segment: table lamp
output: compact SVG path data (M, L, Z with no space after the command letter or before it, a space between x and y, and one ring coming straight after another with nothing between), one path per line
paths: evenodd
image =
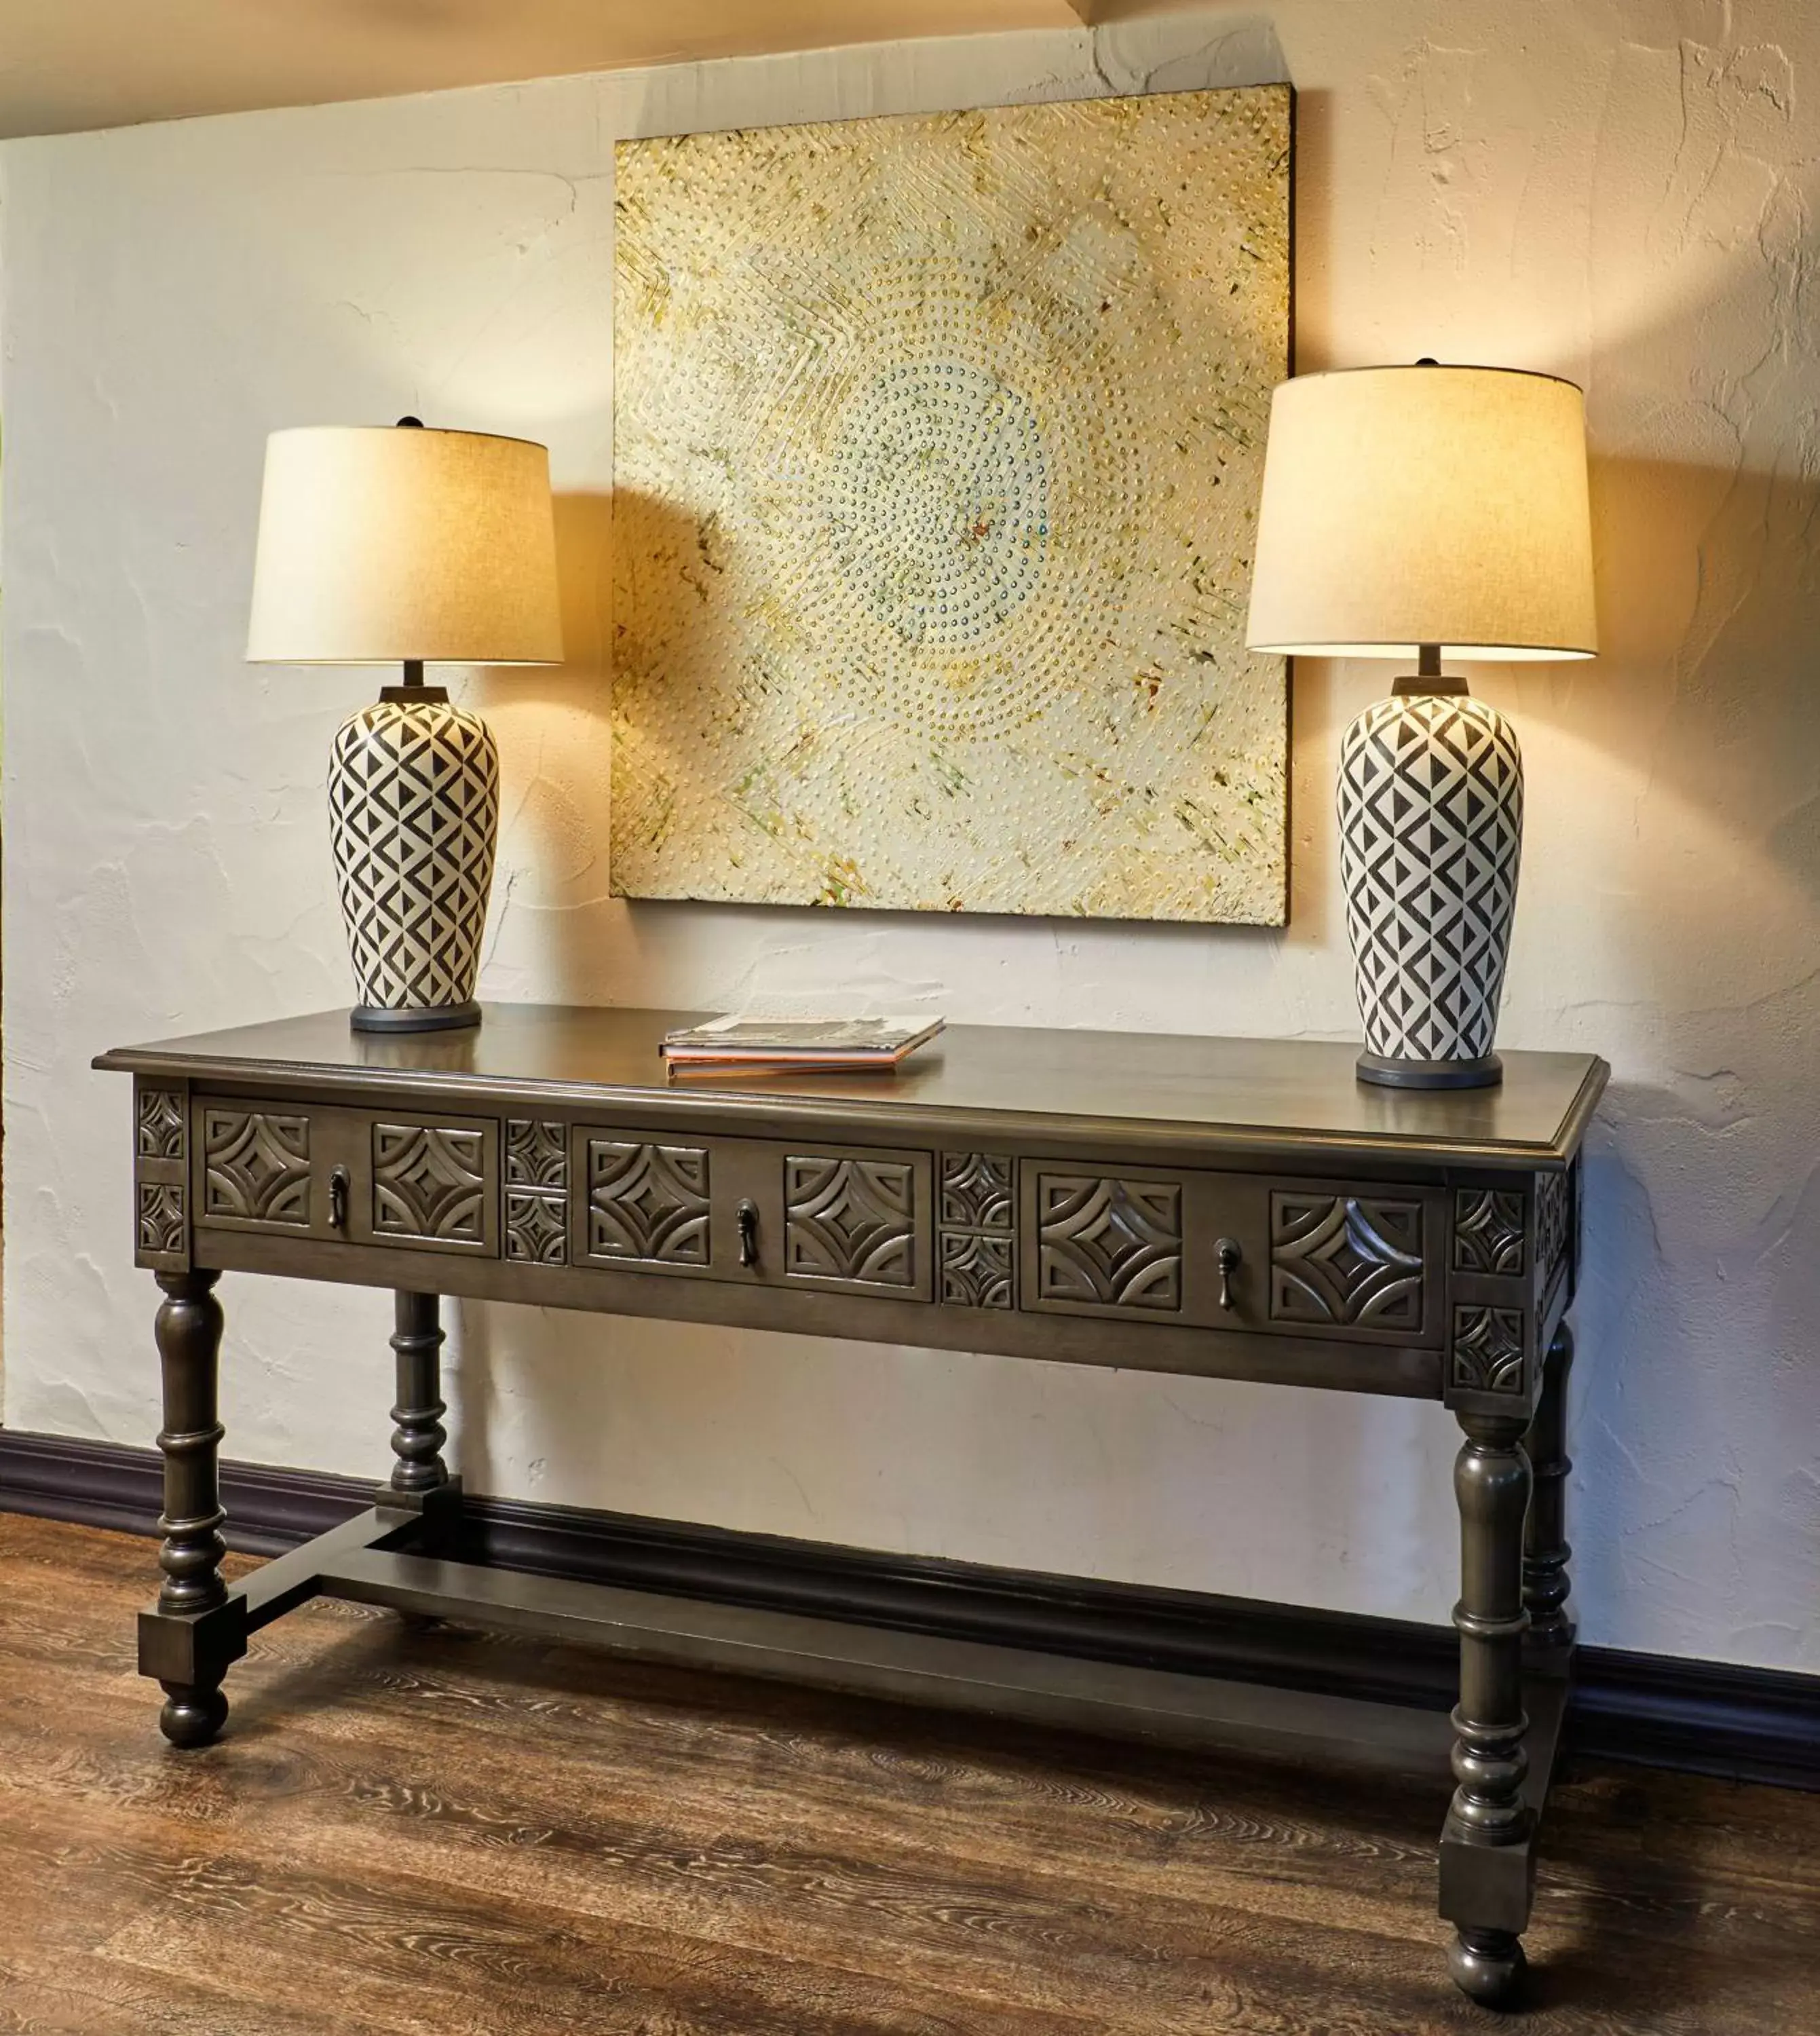
M1343 884L1366 1045L1357 1071L1366 1082L1426 1089L1489 1086L1502 1078L1494 1043L1520 869L1523 793L1521 752L1510 723L1441 669L1442 662L1586 658L1597 651L1582 394L1573 383L1538 373L1423 363L1316 374L1283 383L1273 394L1247 636L1249 648L1285 654L1413 658L1418 669L1352 722L1342 742L1337 795Z
M332 846L357 992L351 1022L356 1030L424 1031L473 1024L480 1016L473 996L493 869L499 812L498 752L486 725L423 679L426 664L542 665L563 659L547 449L538 443L474 432L427 429L409 417L393 428L303 428L273 433L267 445L247 651L249 662L315 665L402 664L404 679L342 725L332 742L329 785Z

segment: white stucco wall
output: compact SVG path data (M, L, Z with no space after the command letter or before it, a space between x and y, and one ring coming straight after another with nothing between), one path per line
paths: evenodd
M86 1066L108 1044L345 1002L321 794L326 739L371 679L246 669L239 658L263 436L279 424L420 415L547 438L564 505L573 667L471 688L501 737L509 795L484 994L726 1007L764 995L938 1008L965 1020L1343 1037L1354 1026L1328 811L1336 731L1384 684L1383 668L1304 664L1296 681L1294 919L1286 933L643 906L609 900L600 545L611 473L611 143L616 134L1284 77L1301 88L1298 337L1302 367L1438 356L1559 370L1588 386L1607 655L1593 666L1483 670L1482 690L1517 718L1530 759L1528 843L1503 1043L1599 1050L1616 1073L1591 1154L1573 1528L1585 1630L1600 1642L1816 1669L1820 1423L1820 623L1814 534L1820 452L1820 307L1811 211L1820 149L1820 18L1796 0L1290 0L1125 29L903 46L269 114L5 145L3 199L6 1421L18 1427L146 1441L156 1426L149 1280L130 1269L126 1088ZM453 1385L461 1468L478 1488L882 1546L1441 1619L1452 1599L1451 1423L1425 1407L698 1328L464 1307ZM236 1454L370 1473L386 1463L386 1298L233 1279L224 1408Z

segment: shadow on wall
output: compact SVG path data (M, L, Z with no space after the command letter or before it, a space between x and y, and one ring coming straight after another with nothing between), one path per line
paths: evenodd
M1570 816L1585 848L1554 896L1528 898L1528 910L1591 918L1605 944L1602 993L1565 1005L1557 1035L1660 1072L1656 1082L1617 1081L1608 1093L1588 1156L1587 1277L1578 1313L1588 1361L1576 1368L1581 1588L1588 1604L1636 1608L1625 1619L1629 1644L1711 1653L1716 1602L1732 1657L1814 1665L1804 1618L1820 1522L1820 1489L1807 1441L1820 1425L1820 1088L1812 1043L1820 1024L1820 730L1813 673L1820 614L1813 541L1820 491L1799 473L1752 465L1748 443L1735 468L1631 459L1593 462L1604 654L1596 665L1523 677L1519 718L1544 764L1531 838L1548 826L1547 776L1600 790L1606 811ZM1796 367L1820 402L1820 360Z
M641 700L670 686L673 670L690 669L713 613L710 581L726 569L722 552L732 541L722 531L710 545L707 525L679 512L659 496L621 488L614 496L614 611L610 661L616 740L634 751L638 778L654 788L652 843L660 843L677 824L678 786L691 775L689 764L661 750L661 717L639 711ZM746 668L740 672L733 703L736 714L763 678ZM774 758L756 759L752 782L760 790L771 782ZM739 795L746 817L758 826L765 824L743 787ZM622 816L614 836L616 849L626 823Z
M1814 644L1820 640L1820 581L1814 537L1820 522L1820 486L1786 472L1595 456L1590 461L1602 641L1601 657L1592 665L1528 668L1523 672L1524 717L1557 722L1619 773L1636 775L1638 806L1666 793L1679 802L1672 830L1687 824L1717 837L1687 843L1687 860L1753 854L1812 899L1820 895L1820 717L1814 714ZM1820 405L1820 360L1815 360L1811 396Z
M559 492L553 500L565 659L561 667L488 670L478 682L477 699L499 745L507 800L501 813L500 845L483 969L487 994L497 1001L586 1001L590 959L577 947L596 922L586 908L604 902L609 889L610 710L606 637L610 605L612 501L605 492ZM510 924L513 961L502 965L499 952Z

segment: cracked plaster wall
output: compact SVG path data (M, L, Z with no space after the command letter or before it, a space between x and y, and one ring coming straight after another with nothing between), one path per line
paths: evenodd
M86 1065L107 1044L345 1002L349 988L323 837L322 757L333 723L372 691L361 675L250 671L239 662L262 438L276 425L420 414L547 438L561 491L572 668L469 684L500 735L509 794L484 990L491 997L727 1006L765 996L943 1008L955 1020L1345 1036L1354 1026L1328 814L1336 731L1384 684L1383 668L1304 664L1296 683L1294 917L1279 933L624 906L607 897L601 547L611 469L611 143L616 134L1284 77L1301 87L1298 344L1302 368L1435 355L1563 371L1588 386L1607 655L1592 666L1481 669L1528 748L1532 811L1504 1042L1599 1050L1616 1073L1591 1150L1573 1528L1585 1630L1608 1644L1820 1669L1813 1604L1820 1424L1820 688L1814 521L1820 477L1820 324L1813 209L1820 166L1820 19L1799 0L1292 0L1116 29L897 46L244 116L5 145L3 205L6 1420L19 1427L144 1442L156 1427L149 1280L130 1269L126 1088ZM1453 1596L1449 1423L1429 1408L680 1326L464 1307L451 1389L461 1466L480 1488L884 1546L1441 1619ZM354 1472L382 1467L389 1386L385 1297L230 1280L225 1411L235 1453Z

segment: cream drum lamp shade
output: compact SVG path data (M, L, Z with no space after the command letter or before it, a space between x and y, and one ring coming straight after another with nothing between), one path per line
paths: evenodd
M1573 384L1541 374L1427 363L1312 375L1279 385L1273 396L1246 637L1253 650L1336 657L1406 656L1419 668L1351 723L1341 743L1338 793L1342 876L1365 1039L1360 1079L1389 1085L1438 1088L1486 1086L1501 1079L1494 1043L1520 864L1523 785L1521 752L1510 722L1441 671L1441 660L1581 659L1597 651L1583 396ZM1520 1375L1489 1363L1487 1376Z
M1426 643L1457 660L1587 658L1597 651L1582 394L1574 384L1542 375L1483 368L1422 365L1343 371L1300 377L1279 386L1273 396L1246 641L1255 650L1330 656L1415 655Z
M332 744L329 782L332 849L357 991L351 1023L360 1031L422 1031L475 1024L480 1016L474 996L496 848L499 776L497 748L483 721L422 679L429 662L496 665L560 663L563 655L548 453L543 446L511 438L428 428L408 418L393 428L309 428L277 432L268 442L247 654L251 662L329 665L401 664L403 681L342 724Z
M344 665L413 662L494 665L560 663L563 654L548 455L544 446L518 439L422 428L324 428L280 430L268 442L247 657L254 662Z

